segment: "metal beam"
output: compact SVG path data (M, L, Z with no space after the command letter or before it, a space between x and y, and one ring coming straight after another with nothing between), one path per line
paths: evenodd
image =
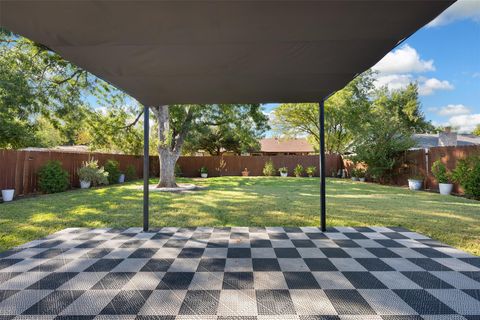
M143 173L144 183L143 194L143 230L146 232L149 228L149 130L149 107L145 105L144 110L144 150Z
M325 139L324 128L325 124L324 117L324 104L325 100L322 100L319 104L319 160L320 190L320 221L321 229L324 233L326 230L326 207L325 176Z

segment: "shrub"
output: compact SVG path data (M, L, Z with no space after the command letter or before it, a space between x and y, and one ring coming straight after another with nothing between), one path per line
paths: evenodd
M361 178L365 178L366 174L366 170L362 168L358 168L360 169L356 169L356 177Z
M207 167L203 166L202 166L200 170L200 173L203 174L208 174L208 171Z
M38 186L41 191L45 193L55 193L65 191L69 186L69 175L67 171L63 169L60 161L54 160L56 161L50 161L39 170L38 177Z
M125 172L125 176L127 181L131 181L137 179L137 176L135 166L131 165L128 165Z
M304 169L302 165L298 164L297 164L293 171L295 176L297 177L301 177L303 175Z
M358 170L355 168L354 167L351 171L351 177L358 177Z
M181 168L179 164L175 164L174 171L175 178L176 177L181 177L183 173L182 172Z
M450 183L450 174L447 170L445 165L439 160L438 160L434 162L432 166L431 171L438 183Z
M316 170L316 167L314 166L310 166L306 168L306 172L309 177L311 177L315 174Z
M281 173L288 173L288 168L286 167L282 167L277 170Z
M108 172L105 172L104 168L98 166L98 160L93 160L93 159L83 163L81 168L78 170L79 180L90 181L94 186L103 185L108 185L109 181L108 180Z
M275 176L276 174L276 169L274 165L272 160L267 160L265 164L262 173L263 171L264 176Z
M109 184L113 184L118 183L119 178L121 174L120 170L119 169L119 165L118 161L111 159L109 159L105 164L104 168L105 170L108 174L108 180Z
M464 190L466 196L475 198L480 199L480 156L473 156L458 161L457 166L453 171L452 178L453 180L461 185Z

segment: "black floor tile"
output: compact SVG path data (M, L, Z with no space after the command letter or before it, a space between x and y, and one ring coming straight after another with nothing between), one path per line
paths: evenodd
M458 260L460 260L467 263L472 265L478 268L480 268L480 258L461 258Z
M253 270L256 271L279 271L281 270L277 259L271 258L254 258L256 259L252 259L253 266Z
M48 260L44 263L33 268L28 271L30 272L51 272L64 266L68 263L72 261L73 260L54 259L50 259L52 260Z
M405 247L405 246L394 240L390 239L376 239L375 241L381 245L388 248L398 248Z
M339 316L335 315L300 315L299 318L301 320L341 320L341 318Z
M228 240L214 239L210 239L207 245L207 248L227 248L228 246L229 241Z
M417 284L421 287L425 289L453 289L453 286L436 277L430 273L426 272L419 271L417 272L402 272L402 274Z
M183 239L170 239L165 243L164 247L169 248L169 247L178 248L183 248L188 241L189 240Z
M197 272L223 272L225 267L226 261L226 259L214 258L210 258L206 259L201 259L198 267L197 268Z
M269 238L272 240L288 240L289 238L287 234L285 233L269 233Z
M356 231L364 233L367 232L367 233L376 232L376 231L368 227L354 227L354 228Z
M295 308L289 292L288 290L256 290L257 309L259 315L292 315L296 314Z
M461 273L474 280L480 283L480 271L464 271L466 272L461 272Z
M320 289L320 285L317 282L312 273L308 272L283 272L286 281L289 289Z
M461 290L471 296L477 300L479 300L480 302L480 289L464 289L466 290Z
M102 258L110 253L113 249L109 248L94 248L86 253L79 258L82 259L98 259Z
M339 247L344 248L355 248L360 247L357 243L352 240L340 239L338 240L333 240Z
M408 237L401 234L397 232L382 232L381 234L391 239L409 239Z
M303 258L304 261L311 271L338 271L338 270L329 259L325 258Z
M235 290L252 289L254 288L253 273L251 272L225 272L223 280L223 289L230 290Z
M302 239L293 239L291 241L295 247L300 248L305 248L316 247L314 243L310 240Z
M270 240L256 239L252 239L251 241L250 239L251 247L254 248L267 248L272 247L272 244Z
M369 272L342 272L343 274L350 282L356 289L388 289L385 285Z
M376 315L375 311L374 311L363 297L355 290L336 290L326 289L324 291L339 315Z
M228 250L227 257L230 258L251 258L251 249L249 248L229 248Z
M20 291L18 290L0 290L0 302L1 302L6 299L15 294Z
M128 314L137 314L145 303L152 291L146 290L129 290L127 291L120 291L113 299L101 312L101 314L111 315Z
M339 248L320 248L320 249L325 256L329 258L350 258L350 255L346 253L343 249Z
M77 275L79 273L69 272L65 272L59 273L51 273L30 286L26 289L43 290L54 290L56 289Z
M91 289L93 290L97 290L122 289L130 280L136 273L132 272L111 272L106 275L95 284Z
M156 248L140 248L136 250L127 258L150 258L160 249Z
M350 233L344 233L344 235L348 237L350 239L358 240L361 239L369 239L368 237L361 233L357 232L352 232Z
M437 262L436 261L429 258L410 258L409 261L428 271L451 271L453 270L444 265Z
M11 256L20 252L24 250L25 249L19 248L15 248L17 249L12 249L1 252L0 253L0 259L2 259Z
M1 284L21 274L21 272L0 272L0 284Z
M183 248L179 255L178 254L178 258L201 258L205 250L204 248Z
M394 269L380 259L378 258L356 258L355 260L360 263L363 267L369 271L394 271Z
M175 290L187 290L194 276L194 272L167 272L164 276L161 281L158 285L156 290L168 290L166 289Z
M293 248L274 248L274 252L275 252L277 258L299 258L301 257L297 249Z
M59 245L63 243L63 241L59 240L52 240L50 241L46 241L35 246L32 248L52 248Z
M83 271L86 272L108 272L110 271L123 261L123 259L100 259Z
M392 251L386 248L366 248L366 249L377 257L380 258L399 258L401 257Z
M61 291L55 291L51 293L41 300L22 313L25 315L55 315L59 313L85 292L76 290L74 291L64 290Z
M167 272L174 260L175 259L150 259L142 268L140 271L145 272Z
M220 294L220 290L196 290L194 291L188 291L183 302L179 312L180 315L216 315L218 307Z
M57 316L53 319L56 320L94 320L96 316L94 315L60 315L62 316Z
M120 233L120 234L112 238L112 240L129 240L136 236L136 233Z
M174 233L164 233L160 232L162 233L157 233L152 237L149 239L153 240L166 239L170 239L173 234Z
M142 246L148 240L142 240L136 239L134 240L129 240L123 243L120 247L121 248L138 248Z
M435 249L431 248L412 248L412 249L425 256L429 258L449 258L451 257Z
M48 259L53 258L65 252L68 249L56 248L51 248L31 257L34 259Z
M323 239L328 239L328 238L325 234L321 233L306 233L307 236L311 239L316 239L314 240Z
M77 246L74 248L95 248L102 244L106 242L106 240L88 240Z
M414 310L421 315L441 315L456 314L453 310L426 291L419 289L417 290L392 290L401 298Z
M283 227L284 231L287 233L301 233L304 232L300 229L302 228L296 227Z
M190 239L193 240L205 240L210 238L211 234L212 233L202 232L195 232Z
M0 270L11 266L19 262L23 261L23 259L1 259L0 262Z

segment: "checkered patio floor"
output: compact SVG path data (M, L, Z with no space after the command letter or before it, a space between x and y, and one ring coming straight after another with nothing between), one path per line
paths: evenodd
M416 233L400 228L373 227L369 228L331 228L325 233L314 227L290 228L286 227L256 228L241 227L223 228L164 228L146 233L137 228L121 229L87 229L71 228L0 254L0 319L121 319L175 319L256 320L267 319L330 320L337 319L392 320L423 319L436 320L459 319L480 320L480 259Z

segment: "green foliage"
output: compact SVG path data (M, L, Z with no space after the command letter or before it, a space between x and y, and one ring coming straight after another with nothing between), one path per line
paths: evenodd
M358 169L354 168L353 168L350 173L351 177L358 177Z
M137 179L138 176L137 175L135 166L131 165L128 165L125 172L125 176L127 181L131 181Z
M357 170L356 168L356 177L361 178L365 178L366 174L366 170L362 168L358 168Z
M477 136L480 136L480 124L478 124L475 129L474 128L473 134Z
M108 159L110 160L107 160L104 166L105 171L108 173L108 180L109 184L114 184L118 183L119 178L121 174L118 161L112 159Z
M452 173L452 178L455 182L459 183L464 190L466 196L478 199L480 199L480 156L472 156L465 159L459 160L456 167Z
M288 173L288 168L286 167L281 167L277 170L281 173Z
M202 166L199 171L200 171L201 174L208 174L208 170L207 167L203 166Z
M305 171L306 171L307 175L310 177L314 176L316 171L316 167L314 166L308 166Z
M39 190L45 193L55 193L65 191L69 186L69 175L67 171L63 169L62 165L60 161L54 160L56 161L48 161L45 165L41 167L38 173L38 184Z
M262 171L264 176L275 176L276 174L276 169L274 165L272 160L268 160L267 162L266 160L264 167Z
M82 166L78 171L78 175L80 180L86 181L90 181L94 186L103 185L108 185L109 181L108 180L108 172L105 172L104 167L99 167L98 160L91 159L91 160L83 162Z
M440 160L436 160L433 164L431 170L432 173L436 179L438 183L447 184L445 183L450 183L450 180L451 174L447 171L446 167Z
M175 177L181 177L183 174L182 170L179 164L177 162L175 165L174 171Z
M304 168L301 164L297 164L293 171L293 172L296 177L300 177L302 176L304 172Z

